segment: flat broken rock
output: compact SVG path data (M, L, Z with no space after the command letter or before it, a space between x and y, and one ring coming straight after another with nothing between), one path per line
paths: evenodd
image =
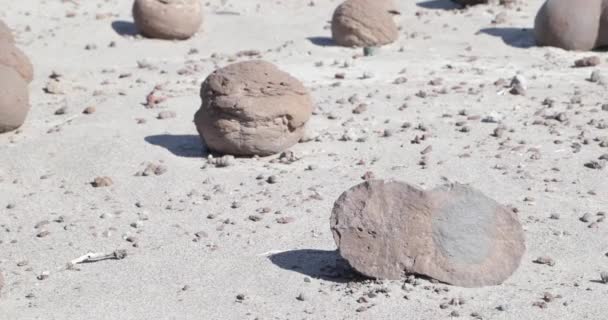
M403 275L414 274L423 275L450 284L466 287L477 287L501 284L517 269L525 249L523 229L515 214L510 210L467 185L451 184L428 191L397 181L370 180L353 187L342 194L335 203L331 218L331 228L341 256L346 259L355 270L369 277L383 279L400 279Z

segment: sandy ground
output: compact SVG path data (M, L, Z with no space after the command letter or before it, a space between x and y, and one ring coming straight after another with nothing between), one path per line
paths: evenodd
M401 1L400 40L370 57L357 57L362 51L332 46L327 23L339 1L316 0L312 7L308 1L207 1L204 30L189 41L177 42L133 38L129 1L3 0L1 18L17 30L18 45L32 58L36 75L30 89L32 110L21 131L0 135L0 269L7 281L0 297L0 319L430 319L471 318L476 314L485 319L605 319L608 314L608 286L598 282L600 271L608 271L608 222L588 226L608 209L608 169L590 169L584 165L608 152L597 140L608 135L604 103L608 103L606 87L586 80L594 69L605 69L606 53L581 53L535 47L530 27L541 0L526 1L512 8L488 5L458 11L447 1ZM447 180L468 183L504 204L516 207L527 237L527 251L517 272L501 286L465 289L419 280L416 284L358 279L338 257L328 223L334 200L370 170L378 178L392 178L431 188ZM291 148L299 160L290 164L278 163L277 158L239 159L228 168L207 167L206 154L191 120L200 103L199 84L214 68L250 58L235 56L240 50L259 50L262 56L303 81L310 88L318 109L309 125L310 141ZM76 270L66 270L66 263L88 252L108 252L126 248L127 258L79 265ZM511 95L494 82L509 79L520 72L529 82L526 96ZM576 59L597 54L604 63L594 68L571 68ZM53 72L60 75L63 94L47 94L43 90ZM168 172L158 176L135 176L150 162L164 165ZM152 109L144 107L146 96L159 84L156 95L169 98ZM106 175L115 183L108 188L92 188L91 180ZM532 263L542 255L554 259L555 266ZM176 118L157 120L159 111L175 111ZM508 128L500 138L491 135L500 124ZM363 102L369 107L358 115L351 111ZM491 23L499 13L506 12L506 22ZM430 146L425 165L421 165L421 151ZM578 218L589 212L593 221L584 224ZM81 114L90 105L97 109L92 115ZM398 77L407 77L407 83L393 84ZM265 181L273 174L278 181L274 185ZM344 73L345 80L335 80L335 73ZM547 97L555 103L542 104Z

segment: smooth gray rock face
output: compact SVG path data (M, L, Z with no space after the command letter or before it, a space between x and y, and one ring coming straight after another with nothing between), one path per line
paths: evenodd
M430 191L425 191L402 182L393 181L371 180L358 185L344 192L335 203L331 218L331 228L341 255L359 272L372 278L389 279L398 279L407 274L421 274L451 284L467 287L475 287L501 284L517 269L525 249L523 230L514 213L481 193L465 185L456 184L440 187Z
M608 0L581 0L577 1L569 0L547 0L539 10L535 19L534 31L537 44L541 46L549 46L558 47L567 50L587 51L599 47L608 45Z

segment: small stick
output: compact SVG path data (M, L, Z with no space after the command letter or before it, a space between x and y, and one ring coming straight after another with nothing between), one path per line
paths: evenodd
M69 262L68 266L74 266L81 263L95 262L110 259L119 260L124 259L127 255L126 250L116 250L110 253L94 253L90 252Z

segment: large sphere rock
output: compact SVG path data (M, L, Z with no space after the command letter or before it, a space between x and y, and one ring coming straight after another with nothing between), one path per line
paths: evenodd
M24 122L30 107L29 102L28 85L22 77L12 68L0 65L0 133L11 131L21 126Z
M393 13L396 12L396 7L391 0L348 0L337 7L333 15L331 27L333 40L339 45L350 47L366 47L386 45L397 40L399 35L397 26L394 20Z
M28 57L21 50L11 43L5 42L0 42L0 65L8 66L16 70L28 83L32 81L33 77L33 67Z
M14 43L14 37L11 29L1 20L0 21L0 42L5 42Z
M141 33L146 37L171 40L181 40L190 38L199 30L203 20L203 14L200 0L135 0L133 8L133 15L135 24Z
M562 0L547 0L540 9L536 16L534 30L536 40L538 45L558 47L567 50L588 51L600 46L608 45L608 12L601 13L606 10L602 0L586 0L582 1Z
M335 203L331 218L331 228L341 256L346 259L355 270L369 277L384 279L398 279L407 274L424 275L446 283L467 287L474 287L499 284L506 280L518 267L525 249L523 229L514 213L481 193L465 185L456 184L445 186L427 192L401 182L373 180L358 185L343 193Z
M244 62L239 62L217 70L207 77L200 90L202 104L195 116L195 122L201 137L209 148L219 153L242 156L260 155L265 156L281 152L295 144L303 137L305 125L312 113L313 105L308 91L298 80L266 61L255 60Z

